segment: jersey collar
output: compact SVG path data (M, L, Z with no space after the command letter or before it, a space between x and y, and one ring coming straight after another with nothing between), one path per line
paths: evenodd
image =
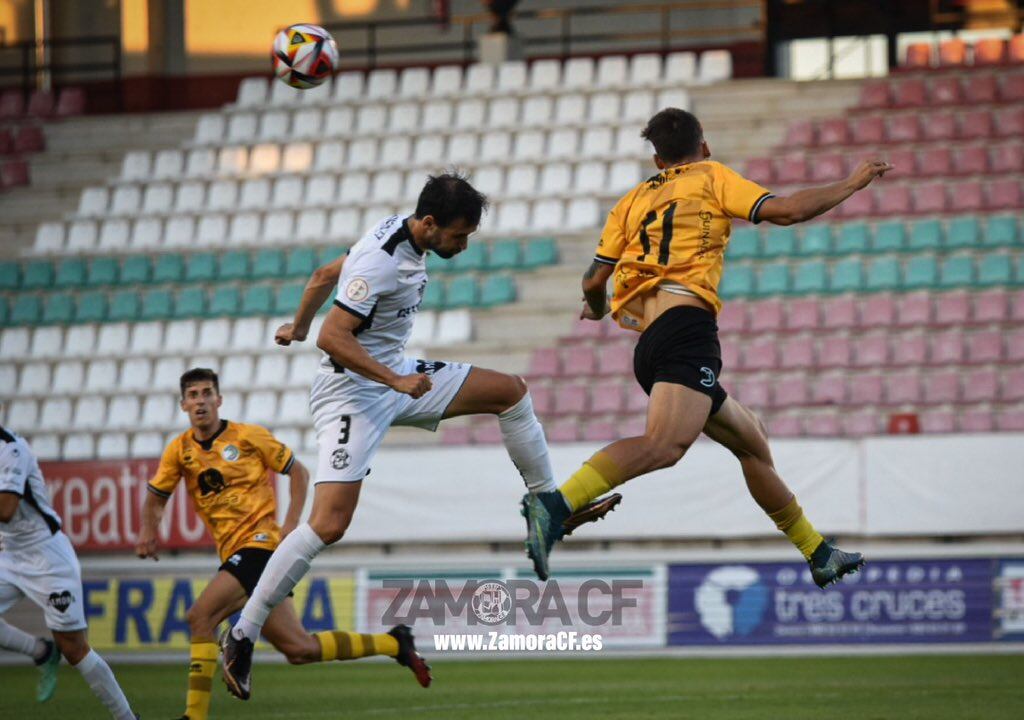
M217 431L212 436L205 440L201 441L196 438L193 429L192 436L194 441L205 451L210 451L214 442L219 436L225 432L228 427L228 420L221 419L221 424Z

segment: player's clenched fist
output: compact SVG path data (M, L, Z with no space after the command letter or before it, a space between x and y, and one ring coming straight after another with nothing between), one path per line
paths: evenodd
M294 342L303 342L306 338L306 334L297 331L293 324L289 322L282 325L278 328L275 334L275 341L278 345L287 346Z
M155 535L144 531L140 532L136 548L136 553L138 557L143 559L151 557L155 560L159 559L157 553L157 539Z
M426 374L420 373L401 376L391 385L392 389L403 394L407 394L416 399L422 396L432 388L432 384L430 379Z
M854 190L859 190L864 188L873 180L877 177L883 176L887 171L891 170L894 166L884 161L878 160L867 160L862 162L853 170L848 179Z

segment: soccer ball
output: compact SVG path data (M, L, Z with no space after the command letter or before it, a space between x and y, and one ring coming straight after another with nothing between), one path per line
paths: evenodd
M300 24L289 27L279 32L275 38L273 50L274 75L293 88L306 89L320 85L333 73L339 58L336 42L324 28L315 25Z

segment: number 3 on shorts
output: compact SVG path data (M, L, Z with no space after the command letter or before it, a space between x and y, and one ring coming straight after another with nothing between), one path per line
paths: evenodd
M347 415L343 415L340 419L340 430L338 442L339 445L347 444L349 440L351 423L351 416Z

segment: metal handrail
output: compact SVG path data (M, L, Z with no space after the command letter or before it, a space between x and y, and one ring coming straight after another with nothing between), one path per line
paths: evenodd
M0 44L0 55L7 51L18 52L21 56L19 65L11 67L0 66L0 77L20 76L22 90L27 96L35 85L35 79L40 72L47 72L54 76L64 73L98 73L109 71L118 90L119 104L121 100L122 59L121 37L116 36L98 36L93 37L55 38L39 40L30 40L9 44ZM90 46L107 46L111 52L111 59L107 61L83 62L62 62L50 60L46 62L37 62L37 50L44 49L78 47Z

